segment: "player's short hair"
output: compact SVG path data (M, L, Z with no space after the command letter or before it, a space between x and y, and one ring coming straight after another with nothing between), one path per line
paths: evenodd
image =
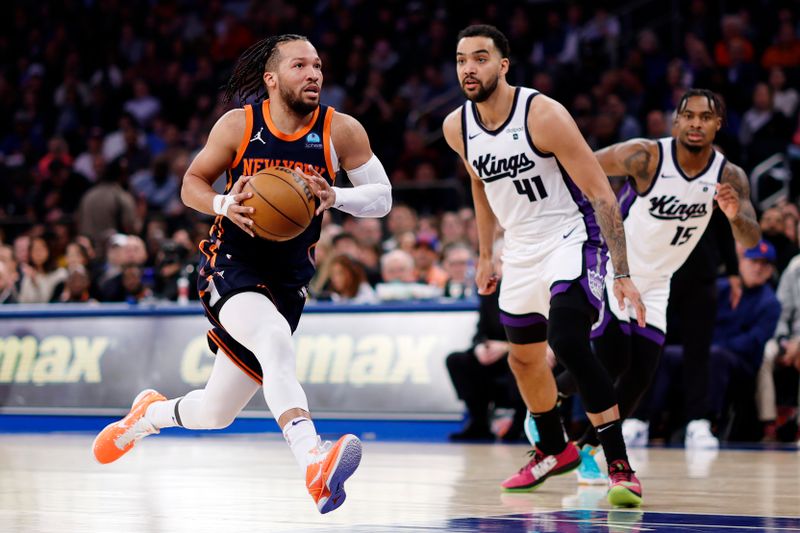
M703 97L707 99L711 110L724 122L725 120L726 110L724 101L721 96L707 89L691 88L683 94L679 102L676 110L676 114L680 114L685 108L688 102L688 99L694 97Z
M492 40L496 48L500 53L502 58L510 58L510 47L509 42L505 35L494 26L485 24L475 24L467 27L460 31L457 37L458 41L467 37L488 37Z

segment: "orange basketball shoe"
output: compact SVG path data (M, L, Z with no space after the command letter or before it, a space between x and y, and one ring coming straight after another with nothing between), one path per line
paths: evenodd
M324 442L311 451L313 458L306 471L306 480L307 490L314 500L320 513L324 514L334 510L342 505L346 497L344 483L355 471L360 463L362 452L361 442L356 436L349 434L343 436L334 444L329 441Z
M152 389L146 389L138 394L134 400L130 412L123 419L108 425L98 434L93 444L93 452L97 461L102 464L112 463L133 448L136 441L148 435L159 433L159 430L144 418L148 406L154 402L167 400L164 396Z

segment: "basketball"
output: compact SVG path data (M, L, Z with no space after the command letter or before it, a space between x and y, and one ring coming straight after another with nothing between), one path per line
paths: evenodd
M272 241L286 241L299 235L307 228L314 216L315 206L314 196L304 179L294 170L284 167L269 167L255 174L244 187L243 192L251 192L254 196L243 201L242 205L254 208L255 212L249 216L254 222L252 229L257 236Z

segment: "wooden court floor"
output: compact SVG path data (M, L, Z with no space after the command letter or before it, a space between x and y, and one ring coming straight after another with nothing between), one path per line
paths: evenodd
M535 494L502 494L498 483L527 460L524 446L366 442L363 464L347 485L348 500L343 507L324 517L318 514L304 488L302 476L285 444L275 435L182 437L156 436L147 438L118 463L102 466L95 463L90 454L92 434L48 434L28 435L0 434L0 532L162 532L166 533L322 531L377 532L445 531L518 532L551 531L800 531L800 451L736 451L688 454L682 449L632 449L631 459L644 484L645 504L640 511L610 511L602 488L578 487L574 473L548 480Z

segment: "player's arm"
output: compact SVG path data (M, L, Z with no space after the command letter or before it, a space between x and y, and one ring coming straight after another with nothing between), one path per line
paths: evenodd
M390 211L392 203L391 187L386 171L378 158L372 152L366 131L356 119L348 115L336 112L331 121L331 136L341 167L345 169L352 184L352 188L333 187L319 174L306 175L314 193L320 198L320 204L317 210L317 215L332 206L357 217L383 217Z
M252 196L252 193L243 193L242 189L250 177L241 177L227 196L219 194L211 187L213 183L233 162L245 128L245 112L240 108L228 112L220 118L212 128L205 146L196 156L185 173L181 191L181 198L185 205L203 213L221 215L225 216L250 235L254 236L251 229L252 221L248 216L255 209L241 206L240 202Z
M630 176L634 178L637 184L637 189L641 191L647 190L655 177L655 173L659 163L658 142L646 139L631 139L596 151L595 155L604 173L608 176Z
M748 179L743 169L726 161L722 174L715 198L720 209L729 220L735 239L747 248L755 246L761 238L761 233L754 209L750 199L750 191Z
M619 206L606 175L595 156L583 138L574 121L565 108L553 99L540 95L533 99L527 125L536 146L540 151L554 154L569 176L592 204L598 224L609 249L615 273L614 290L622 307L625 298L635 306L638 322L644 327L644 308L639 293L629 278L630 272L628 264L624 228Z
M485 193L483 182L477 177L469 164L464 158L464 150L461 123L461 109L459 108L448 115L445 119L443 125L443 131L446 142L461 158L472 180L470 180L478 232L479 252L478 266L475 280L480 294L491 294L496 288L498 278L494 270L492 254L496 224L496 217L492 211Z

